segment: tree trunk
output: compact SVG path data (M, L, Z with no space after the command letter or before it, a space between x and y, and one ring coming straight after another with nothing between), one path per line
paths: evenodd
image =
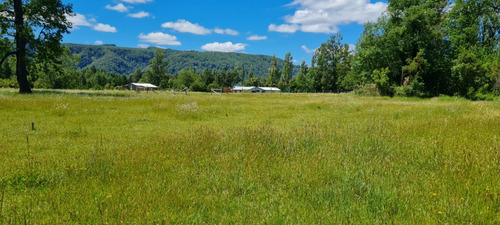
M24 16L23 5L22 0L14 0L15 25L16 29L15 39L16 41L16 74L20 89L19 88L19 93L23 94L28 93L32 93L27 77L28 73L26 66L26 46L27 42L26 33L24 25Z

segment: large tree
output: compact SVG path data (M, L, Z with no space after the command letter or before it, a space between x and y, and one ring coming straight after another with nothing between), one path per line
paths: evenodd
M340 79L344 78L350 69L351 57L348 44L342 44L343 36L339 33L332 36L315 51L312 61L311 76L313 83L313 88L317 91L338 91L339 87Z
M368 22L357 46L356 60L353 64L354 70L347 78L352 79L356 77L358 85L369 80L374 80L376 74L383 74L388 76L387 85L394 87L398 86L408 89L415 87L420 89L419 93L424 92L430 95L435 95L441 93L448 93L450 68L449 43L442 32L444 20L447 14L449 5L447 0L389 0L389 5L386 13L375 23ZM345 83L353 83L352 80Z
M32 93L28 79L28 72L27 65L36 55L36 59L42 61L51 61L56 62L58 57L63 50L60 45L64 33L68 33L71 27L71 23L67 21L67 16L72 14L72 4L63 4L61 0L0 0L0 63L1 64L10 56L16 55L16 74L20 89L20 93Z
M168 65L168 61L164 60L166 54L165 50L158 48L154 51L154 56L150 61L149 69L147 70L145 75L141 80L141 82L148 82L161 87L159 88L165 88L168 86L168 82L171 77L168 73L167 71Z
M266 80L265 84L270 87L273 87L277 85L279 81L280 77L280 70L278 66L278 62L276 56L277 55L273 55L271 62L271 66L269 69L269 75Z
M500 32L500 1L496 0L456 0L454 6L450 11L446 21L446 31L449 36L451 44L453 62L452 73L453 84L451 87L453 92L469 97L482 89L488 89L493 87L496 82L500 81L500 74L493 69L500 60L499 50Z

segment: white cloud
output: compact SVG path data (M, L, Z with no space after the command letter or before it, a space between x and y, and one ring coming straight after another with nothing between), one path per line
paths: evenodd
M349 44L349 49L351 52L355 52L356 50L356 45L352 44Z
M117 31L117 29L116 28L111 26L107 24L98 23L98 24L93 27L94 30L104 32L116 33Z
M314 53L316 49L309 49L307 46L303 45L301 47L305 52L309 54Z
M72 23L72 30L77 30L81 26L92 27L94 30L102 32L109 32L116 33L117 29L116 28L106 24L98 23L95 19L91 18L92 19L87 19L84 15L76 13L72 15L66 15L67 20Z
M218 34L223 34L232 35L234 36L239 35L239 32L231 29L223 29L217 28L213 30L215 31L214 32Z
M70 15L66 14L66 17L68 21L72 23L72 29L74 30L79 29L79 26L92 26L92 24L87 19L84 15L76 13L77 14Z
M239 32L235 30L230 29L226 29L216 28L212 30L202 26L196 23L194 24L190 22L183 19L180 19L175 22L167 22L162 24L163 29L164 28L170 28L183 33L189 33L199 35L207 35L212 33L213 32L219 34L231 35L234 36L239 35Z
M299 26L295 24L285 24L281 25L271 24L268 28L269 31L273 31L283 33L295 33L298 29L299 31Z
M127 12L129 10L126 6L121 3L120 3L115 6L107 5L105 8L107 9L116 11L120 12L124 13L122 12Z
M98 40L94 42L96 43L94 44L99 45L103 45L103 41L99 40Z
M163 29L164 28L171 28L179 32L186 33L190 33L200 35L204 35L209 34L212 32L210 30L198 24L194 24L188 21L181 19L180 19L176 21L178 22L169 22L162 24Z
M167 34L165 34L161 32L154 32L146 35L141 33L139 36L140 41L154 44L159 45L167 45L178 46L182 44L177 39L177 37Z
M253 36L248 37L247 40L254 41L266 40L267 38L267 36L251 35Z
M140 48L146 48L151 47L149 45L145 44L138 44L137 47Z
M154 0L121 0L124 2L134 4L141 4L151 2Z
M136 18L143 18L150 17L150 14L148 12L140 11L142 12L128 14L129 17Z
M377 20L387 8L388 4L383 2L370 3L370 0L295 0L288 6L297 6L298 8L293 15L284 16L285 24L279 25L271 24L268 31L272 31L286 33L294 33L298 31L314 33L334 33L338 32L338 26L353 23L364 24L364 23Z
M233 44L232 42L218 43L220 42L216 42L212 43L208 43L200 48L206 51L226 52L235 52L243 50L245 50L246 44L240 43Z

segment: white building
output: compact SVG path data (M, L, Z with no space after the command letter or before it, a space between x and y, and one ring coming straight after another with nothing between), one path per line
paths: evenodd
M277 92L281 92L281 89L280 89L276 87L255 87L250 90L253 93L268 93Z
M130 87L131 90L141 91L146 90L146 91L150 90L154 90L158 89L158 86L148 83L132 83Z
M256 87L252 86L248 87L242 86L236 86L232 88L232 92L249 92L254 88Z

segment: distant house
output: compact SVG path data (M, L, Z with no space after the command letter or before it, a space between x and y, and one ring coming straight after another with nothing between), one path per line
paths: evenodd
M158 86L148 83L132 83L130 87L130 90L142 91L147 90L145 91L154 90L158 89Z
M255 93L268 93L277 92L281 92L281 89L280 89L276 87L255 87L251 89L250 88L250 92Z
M240 86L236 86L232 88L232 92L249 92L254 88L255 88L254 86L248 87Z

